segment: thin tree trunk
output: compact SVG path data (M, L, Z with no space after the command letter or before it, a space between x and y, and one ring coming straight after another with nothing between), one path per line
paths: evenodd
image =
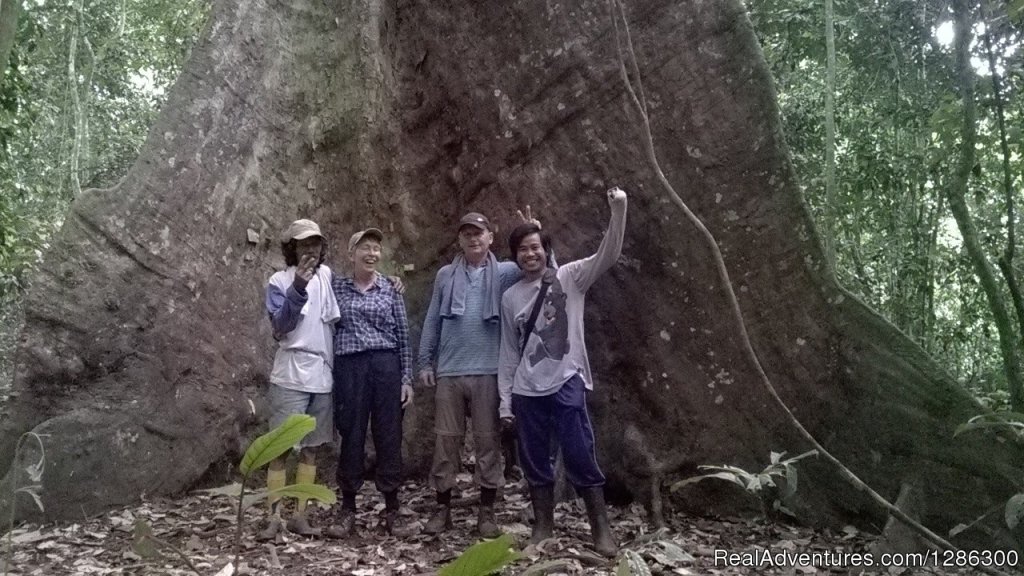
M0 83L2 83L10 58L10 54L13 48L17 34L17 24L21 9L21 4L20 0L0 0Z
M954 4L956 39L955 43L956 67L963 105L961 133L961 148L953 178L946 191L952 213L956 221L966 249L986 296L996 324L1012 408L1019 412L1024 410L1024 399L1021 395L1022 378L1012 324L992 267L981 244L965 199L970 176L975 162L976 118L974 95L974 74L969 62L969 48L971 37L968 0L956 0Z
M78 198L81 194L80 175L79 171L82 140L82 109L79 94L78 74L76 70L77 43L82 19L82 0L78 0L75 5L74 16L75 22L71 29L71 36L69 44L68 67L68 79L69 87L72 97L74 120L73 138L70 163L70 169L73 197Z
M996 108L1002 158L1002 182L1007 214L1007 245L997 264L1009 288L1017 319L1018 334L1024 336L1024 303L1012 264L1015 250L1015 211L1011 169L1010 151L1005 126L1005 110L1002 93L1002 83L996 65L995 52L993 48L990 28L986 27L984 38L987 56L992 79L993 97Z
M835 105L834 101L836 58L835 52L833 0L825 0L825 34L827 58L826 65L825 109L825 182L826 188L824 218L824 241L825 255L830 265L834 270L836 262L835 237L837 208L835 141Z

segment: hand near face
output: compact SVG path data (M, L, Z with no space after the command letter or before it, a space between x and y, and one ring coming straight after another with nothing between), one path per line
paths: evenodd
M301 258L297 267L293 281L293 286L299 291L304 291L309 282L315 274L315 270L318 263L318 258L308 255L301 256Z

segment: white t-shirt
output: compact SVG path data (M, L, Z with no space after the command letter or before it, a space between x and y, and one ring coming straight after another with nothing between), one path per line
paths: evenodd
M331 320L331 311L324 312L335 298L331 288L331 270L322 264L306 287L307 299L300 312L301 316L295 328L281 337L270 377L271 382L285 388L312 393L328 393L332 391L333 341L335 317ZM269 283L285 294L292 285L296 268L292 266L271 276ZM333 306L336 315L337 304Z

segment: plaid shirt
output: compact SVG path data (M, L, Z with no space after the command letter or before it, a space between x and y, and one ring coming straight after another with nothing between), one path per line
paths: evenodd
M404 384L412 384L412 358L407 317L403 299L386 278L378 274L368 291L363 293L356 288L352 279L335 275L332 286L341 314L334 340L335 355L345 355L371 350L397 350L400 356Z

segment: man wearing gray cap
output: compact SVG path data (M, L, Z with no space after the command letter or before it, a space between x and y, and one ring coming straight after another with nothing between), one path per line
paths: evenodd
M504 476L501 463L500 424L498 417L499 398L497 384L501 294L521 278L522 274L515 262L499 262L490 249L493 239L493 231L488 219L480 213L471 212L459 219L457 240L461 251L452 263L442 267L436 276L428 311L423 326L418 358L420 382L427 387L435 387L435 447L430 482L437 494L438 507L423 529L426 534L437 534L452 526L450 509L451 493L461 461L461 450L466 429L466 415L472 420L477 475L481 491L476 529L482 537L492 538L501 534L493 510L497 488L504 485ZM527 206L527 216L519 215L526 221L531 220Z
M308 414L316 418L316 428L300 441L300 455L295 477L295 484L315 483L317 448L332 442L332 375L334 326L341 315L331 288L332 272L323 262L326 253L324 240L318 225L311 220L301 219L291 223L282 236L281 247L287 268L272 275L266 288L265 304L278 345L271 374L268 395L271 410L270 427L275 428L293 414ZM296 512L287 522L288 531L302 535L312 535L316 533L306 519L306 499L299 499L296 504ZM281 527L280 497L270 497L271 513L266 527L258 536L259 540L275 539ZM268 492L286 485L286 454L270 463L267 478Z

